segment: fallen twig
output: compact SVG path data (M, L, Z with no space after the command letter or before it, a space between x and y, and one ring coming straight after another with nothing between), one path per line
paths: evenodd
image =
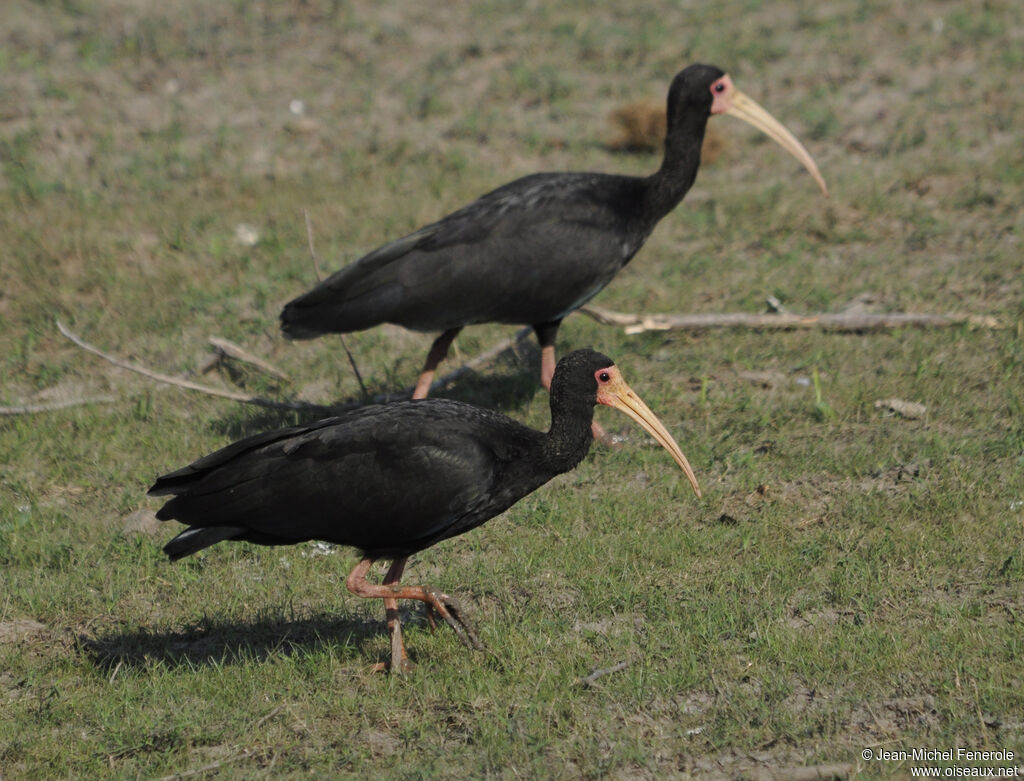
M588 687L592 685L601 677L621 671L629 666L629 661L622 661L608 668L595 670L587 676L577 681L582 685Z
M308 210L303 210L307 234L308 247L315 274L318 282L323 280L318 258L315 250L313 233L311 221ZM339 333L338 336L350 364L360 387L363 399L367 399L368 393L360 371L351 352L348 347L343 335Z
M323 277L320 269L318 257L315 251L313 231L310 217L308 209L303 209L303 213L306 227L308 247L315 274L318 281L322 281Z
M90 404L100 404L113 403L116 399L110 396L97 396L43 403L8 406L0 406L0 416L10 416L30 414L59 410L75 406Z
M331 408L305 401L282 401L251 396L243 393L217 388L170 376L110 355L83 340L64 326L58 319L55 324L63 335L81 348L120 368L135 372L154 380L160 382L218 397L274 409L305 410L330 413Z
M285 704L281 704L272 709L272 710L255 722L250 731L257 729L263 725L263 724L285 708Z
M359 405L355 403L327 406L303 400L285 401L251 396L244 393L218 388L171 376L125 360L109 354L90 344L68 329L61 321L57 320L56 325L64 336L81 348L120 368L135 372L159 382L213 396L269 408L319 412L325 414L334 414L342 410ZM515 346L526 338L533 329L526 327L510 337L498 343L432 383L431 391L442 389L482 365L492 360L505 350ZM378 394L367 400L367 403L386 403L411 397L413 385L398 391Z
M265 373L290 383L290 378L280 370L236 344L226 339L212 336L207 339L220 355L250 364Z
M881 330L904 327L945 327L963 324L992 329L1003 327L996 318L985 316L949 314L945 315L914 313L872 313L850 312L809 314L803 315L786 312L778 312L759 314L737 313L667 314L643 314L621 313L587 305L579 310L603 324L622 326L627 334L661 330L700 330L712 328L793 329L817 328L843 332L855 332Z

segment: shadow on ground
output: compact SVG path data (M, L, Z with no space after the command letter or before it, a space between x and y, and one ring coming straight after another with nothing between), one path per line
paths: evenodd
M123 666L144 668L156 663L172 667L217 666L265 660L273 656L300 653L335 653L344 657L355 657L365 653L366 644L384 633L382 623L333 615L324 613L293 620L277 617L244 621L207 621L203 625L181 630L154 630L143 627L112 627L108 630L78 636L79 651L99 668L109 670Z
M522 342L505 351L486 367L468 372L452 382L447 387L432 394L433 398L453 399L508 413L527 407L541 389L539 385L540 352L533 343ZM358 396L353 396L337 399L321 408L297 411L291 410L244 407L244 413L234 409L212 426L215 433L237 439L278 428L306 424L334 415L339 415L370 403L388 403L410 397L408 393L398 390L369 390L369 401Z

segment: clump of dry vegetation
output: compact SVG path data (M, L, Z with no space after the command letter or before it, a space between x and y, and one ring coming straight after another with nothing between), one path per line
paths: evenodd
M663 148L666 129L666 110L664 102L648 98L634 101L614 109L607 117L612 131L606 142L608 148L615 151L632 152L660 153ZM720 155L724 141L712 125L707 131L702 149L702 165L713 165Z

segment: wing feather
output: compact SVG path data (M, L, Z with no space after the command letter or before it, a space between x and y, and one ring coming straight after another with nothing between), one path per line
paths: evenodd
M281 545L315 538L375 551L425 547L454 529L468 528L489 517L484 510L502 475L503 461L488 442L488 426L479 424L480 410L454 402L433 401L364 408L357 414L244 439L159 479L149 493L156 495L174 495L157 514L158 519L175 519L194 527L238 527L246 531L237 538ZM507 420L493 414L495 425L507 426Z

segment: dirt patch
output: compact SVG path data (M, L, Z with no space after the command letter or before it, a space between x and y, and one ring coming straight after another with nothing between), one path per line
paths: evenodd
M46 625L31 619L15 619L1 622L0 623L0 643L5 643L16 642L32 638L46 631L47 629Z
M784 779L795 781L802 779L822 779L847 778L853 771L855 766L851 763L808 764L806 758L791 750L780 753L768 749L746 752L731 750L712 756L693 760L683 769L687 772L705 779L733 779L737 778L765 780Z
M592 621L575 621L572 628L574 632L582 633L588 632L610 637L618 636L625 633L632 634L644 630L646 622L644 616L632 614L620 614Z
M933 698L929 695L912 697L896 698L877 703L864 703L855 708L850 717L850 727L871 738L871 742L887 740L899 734L908 732L925 733L939 726L940 718Z
M758 486L754 492L731 496L725 503L725 511L739 518L749 515L751 510L760 506L781 501L787 506L801 509L799 516L793 516L791 522L797 529L824 522L828 517L837 498L857 493L880 492L890 496L900 496L909 492L914 485L927 478L929 463L895 464L888 468L860 478L842 477L828 474L812 475L783 483Z
M838 610L830 608L803 612L796 610L787 620L787 626L796 629L807 629L818 630L824 627L844 623L853 623L859 620L860 612L852 610Z
M122 533L126 535L140 534L155 537L163 534L166 530L162 523L157 520L153 511L146 509L139 509L124 517L122 527Z
M364 746L373 757L390 756L402 749L403 743L400 738L388 731L377 729L366 729L356 735L356 742Z

